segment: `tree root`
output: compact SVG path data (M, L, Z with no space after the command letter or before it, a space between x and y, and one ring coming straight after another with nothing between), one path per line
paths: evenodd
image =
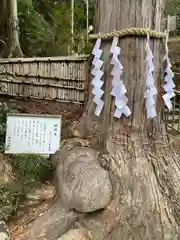
M113 188L113 195L111 203L105 209L92 213L88 213L76 218L66 231L71 229L78 228L78 233L83 228L82 235L83 237L84 231L89 234L87 239L100 240L126 240L131 239L142 240L150 240L179 239L180 211L180 186L179 182L180 176L180 163L179 158L175 151L171 146L167 146L156 148L153 146L142 145L142 141L134 141L121 137L118 147L116 145L109 154L99 154L98 158L99 164L109 171L111 181ZM65 142L63 148L65 152L76 147L71 143L76 139ZM81 139L82 143L86 140ZM75 142L78 142L77 137ZM60 221L58 225L62 223Z
M108 239L106 240L119 239L125 240L130 239L145 239L149 240L154 239L160 240L166 239L170 239L173 237L179 237L180 213L179 203L180 189L179 181L180 177L180 164L179 157L171 146L166 146L155 149L155 147L148 147L137 141L129 141L128 145L122 142L109 155L105 155L108 160L108 169L110 173L111 180L113 187L113 199L109 207L100 213L90 214L80 220L80 222L91 234L93 240ZM98 160L104 163L104 156Z

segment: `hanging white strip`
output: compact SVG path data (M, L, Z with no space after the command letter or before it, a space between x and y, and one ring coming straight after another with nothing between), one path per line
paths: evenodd
M149 45L149 36L147 37L146 52L146 87L145 96L144 96L146 99L146 105L147 117L152 119L153 118L157 116L156 110L155 105L156 107L155 95L156 97L157 92L156 88L154 84L153 72L154 70L153 59L153 55Z
M111 95L115 97L115 104L116 108L114 113L114 117L119 118L124 114L127 117L132 113L127 105L128 100L126 96L125 95L127 91L124 85L122 79L121 81L121 76L123 72L123 67L119 59L120 54L121 50L120 47L117 46L119 40L118 37L114 37L111 47L111 48L110 52L113 54L111 62L112 65L114 65L112 70L111 75L113 76L112 85L113 86L112 90Z
M101 79L104 73L101 70L102 67L104 63L100 58L101 58L103 52L100 48L101 44L101 39L97 39L97 40L93 49L92 53L94 56L92 63L94 66L91 72L93 76L94 76L91 84L93 85L92 92L92 93L94 96L93 101L96 105L95 115L99 116L101 113L102 109L104 105L104 101L100 98L103 96L104 92L101 88L102 87L104 83Z
M165 104L169 110L172 110L173 107L171 101L171 97L172 99L175 95L173 90L175 87L175 83L174 85L173 79L174 75L171 69L171 65L170 61L168 57L168 54L167 56L164 60L168 61L167 62L167 67L165 71L165 75L166 74L164 79L164 83L165 83L163 87L165 91L165 95L164 93L163 98Z

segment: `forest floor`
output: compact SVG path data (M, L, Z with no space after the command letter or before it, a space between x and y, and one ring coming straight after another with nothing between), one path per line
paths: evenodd
M19 209L15 215L16 216L11 217L11 218L8 223L9 228L12 238L12 240L23 240L26 232L29 228L35 219L42 215L49 207L53 202L54 201L54 197L53 197L49 199L41 202L41 203L35 205L29 206L28 207L26 203L21 207L23 208ZM54 188L53 183L48 183L48 188L52 187L52 189ZM44 185L42 185L42 189L44 189Z

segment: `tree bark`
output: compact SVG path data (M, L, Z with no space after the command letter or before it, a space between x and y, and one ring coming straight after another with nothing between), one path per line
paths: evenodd
M12 57L14 55L17 57L22 57L23 55L20 45L19 36L19 24L18 15L17 0L10 0L10 11L11 9L10 16L11 27L10 44L10 50L9 57Z
M11 56L18 57L22 57L23 55L20 45L19 38L19 26L18 15L17 0L0 0L0 7L1 5L0 14L0 36L1 42L0 40L1 52L1 56L4 57L13 57Z
M151 39L150 43L154 56L154 67L155 65L154 78L158 89L157 106L156 106L158 117L152 120L147 119L146 114L144 97L145 85L145 79L144 75L145 71L145 52L146 38L132 37L127 37L120 40L121 54L121 60L124 70L123 79L128 92L128 104L132 111L132 115L128 118L124 117L118 120L113 117L114 107L114 101L110 94L112 86L112 78L110 74L111 69L110 62L111 58L110 51L111 41L104 41L102 47L103 51L104 69L104 95L105 105L100 118L95 117L94 112L95 106L92 102L92 97L90 92L89 100L85 112L76 127L82 135L90 140L94 148L98 148L103 154L106 154L106 161L100 160L101 164L109 165L108 167L113 185L114 199L119 199L119 203L116 209L118 215L115 223L109 231L104 231L103 237L94 239L106 239L110 240L117 239L169 239L177 235L179 240L180 208L180 171L179 158L172 146L166 132L162 119L161 111L163 107L163 103L161 97L162 73L163 43L161 40ZM96 32L104 33L131 27L150 28L157 31L162 31L162 21L165 5L165 0L113 0L109 1L99 0L96 7Z
M8 55L4 53L7 52L8 48L8 43L7 45L8 41L7 40L9 36L9 26L7 22L7 19L9 19L9 2L5 0L0 0L0 7L1 5L0 12L0 48L1 52L0 56Z

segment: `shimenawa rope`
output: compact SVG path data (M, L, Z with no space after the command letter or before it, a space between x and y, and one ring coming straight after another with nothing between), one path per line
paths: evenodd
M166 33L154 31L154 30L142 28L126 28L128 29L123 29L118 31L114 31L109 33L103 33L105 34L100 33L96 34L91 34L90 33L89 38L93 40L94 39L99 39L97 38L105 39L109 39L114 37L118 37L121 38L127 36L132 36L147 37L148 34L151 38L161 39L166 38Z

